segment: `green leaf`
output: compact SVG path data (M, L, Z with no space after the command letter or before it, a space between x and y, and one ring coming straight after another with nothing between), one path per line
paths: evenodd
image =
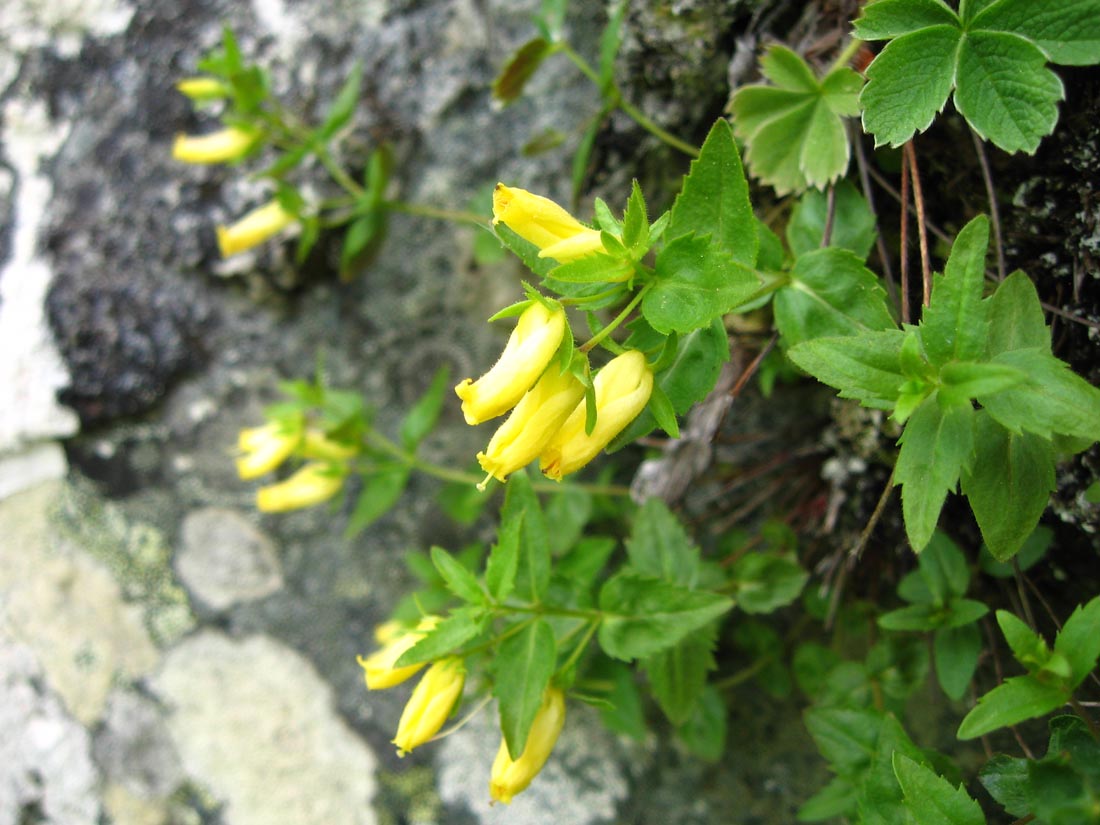
M407 465L393 465L379 469L364 478L364 488L360 494L345 531L345 537L352 538L391 509L403 492L409 478L410 470Z
M1061 0L1057 2L1037 4L1028 0L1001 0L993 4L985 3L991 7L974 19L974 27L994 31L1014 32L1029 39L1042 49L1052 62L1063 65L1089 65L1100 62L1100 7L1095 0Z
M694 705L694 712L687 721L678 728L677 733L684 744L693 755L704 762L713 763L720 761L724 753L726 743L728 706L722 694L712 686L707 686L703 691L698 702Z
M962 361L953 361L943 365L940 371L941 384L941 394L953 404L964 403L979 396L988 396L1014 387L1024 382L1027 377L1026 373L1007 365L984 362Z
M522 238L502 223L494 225L494 230L501 243L516 255L531 272L544 279L552 269L559 266L555 260L548 258L539 258L539 247Z
M1056 761L1045 759L1028 765L1029 791L1029 801L1038 821L1052 825L1095 825L1099 820L1097 813L1100 808L1100 794L1095 787L1069 765Z
M893 770L904 794L905 805L915 825L985 825L986 820L977 802L969 796L961 786L957 788L931 770L900 753L893 755Z
M636 682L634 669L604 657L599 657L594 664L591 674L594 679L599 679L602 683L610 685L606 698L608 705L600 708L601 721L609 730L629 737L637 741L643 741L649 734L650 730L646 720L640 692Z
M1044 715L1056 709L1066 702L1069 697L1068 692L1059 686L1041 682L1031 676L1011 677L981 698L977 706L971 710L963 720L957 733L957 738L964 740L976 738L997 729L1013 725L1028 719Z
M689 588L695 586L700 564L699 551L678 519L659 498L651 498L636 512L630 537L626 542L626 548L631 567L638 573Z
M976 624L971 623L955 627L947 627L936 630L933 637L933 659L937 678L941 687L946 695L955 701L962 698L974 675L983 646L981 632Z
M862 781L857 801L858 820L864 825L896 825L907 816L901 789L893 770L893 759L895 755L902 754L915 761L927 758L916 748L894 716L886 716L882 721L871 765Z
M457 523L464 526L470 526L477 520L492 493L489 489L483 491L477 489L476 485L465 482L449 482L440 489L437 500L442 510Z
M1015 817L1022 818L1031 813L1030 805L1028 801L1029 791L1028 760L996 754L982 768L978 779L994 799L1005 808L1006 812Z
M887 305L886 295L876 276L864 267L860 258L847 250L829 247L800 255L791 271L789 285L777 291L774 298L775 323L788 347L817 338L852 335L867 331L894 329L895 324Z
M940 0L879 0L866 4L860 16L854 23L854 36L867 41L890 39L916 30L938 25L957 25L958 19L954 11Z
M509 477L501 517L502 525L513 519L520 521L517 569L515 576L516 592L523 597L537 602L545 592L550 576L550 557L548 529L540 504L525 470L520 470Z
M323 123L317 133L322 141L332 137L349 122L354 114L355 108L359 101L363 65L361 61L357 61L334 100Z
M1017 34L985 31L969 31L960 47L954 99L956 107L980 136L991 141L1006 152L1024 151L1033 155L1042 137L1052 132L1058 117L1058 103L1064 96L1062 81L1046 65L1046 56L1040 48Z
M400 428L401 441L406 450L413 451L434 427L441 412L445 393L450 387L449 369L445 366L438 369L428 389L403 418Z
M494 102L501 106L507 106L521 97L526 84L548 55L553 54L553 47L541 36L528 41L513 53L492 83L491 92Z
M437 546L433 546L430 551L432 563L444 581L448 589L456 596L464 601L477 604L486 604L485 594L474 574L458 561L453 558L446 550Z
M680 193L673 204L667 237L674 241L692 232L701 238L707 236L733 263L751 267L755 265L758 247L755 218L749 199L748 186L729 124L723 118L715 122L701 148L699 157L692 162Z
M687 722L695 710L706 685L707 674L716 667L713 652L717 639L718 624L712 623L679 641L676 645L644 659L639 664L646 673L655 699L669 720L676 726Z
M894 483L902 486L902 506L907 535L915 552L919 553L929 541L937 524L947 493L955 489L960 474L969 463L974 441L973 428L974 410L966 406L943 410L934 394L924 401L911 416L899 441L901 448L895 468Z
M988 330L988 306L981 301L984 282L984 262L988 246L989 222L983 214L969 222L957 235L943 274L935 278L930 302L923 314L920 326L921 341L930 363L941 366L952 360L968 361L981 358L985 352Z
M876 239L876 221L867 201L850 181L842 180L834 187L834 210L829 246L847 249L859 257L861 261L865 260ZM828 216L828 199L826 193L816 189L810 189L802 195L792 211L785 232L791 251L796 257L820 248Z
M372 211L357 218L349 225L342 248L339 268L341 280L348 281L370 262L381 245L387 225L386 213L382 211Z
M820 753L839 776L856 779L869 767L874 754L883 718L882 712L868 709L811 707L804 715L805 723Z
M592 493L573 485L564 486L551 497L546 506L546 519L549 524L553 524L554 528L549 537L551 555L561 555L570 549L582 537L584 528L593 513Z
M1017 270L1002 281L995 292L988 300L989 307L988 354L992 356L1019 349L1038 349L1050 353L1050 331L1046 324L1040 301L1034 285L1024 272Z
M933 603L942 604L954 597L964 596L969 586L969 572L966 558L958 548L944 533L937 531L932 537L927 546L918 559L920 576L925 583Z
M572 591L587 594L618 544L616 539L604 536L586 536L576 543L573 548L556 562L554 571L556 578L562 580ZM584 601L589 601L586 594Z
M919 603L910 605L882 614L878 619L878 626L884 629L894 631L921 631L932 630L938 627L942 610L931 603Z
M796 601L810 575L793 557L754 552L743 555L732 567L729 574L738 606L744 611L751 614L768 613Z
M626 0L619 0L611 8L608 21L601 35L600 42L599 81L599 88L602 95L606 97L614 85L614 65L622 40L622 28L627 5Z
M889 410L894 407L905 381L900 362L900 355L905 333L894 329L874 332L865 332L857 336L819 338L801 343L789 349L786 354L796 365L822 382L839 390L840 397L856 399L865 407Z
M1012 434L982 410L977 414L975 423L974 460L961 477L962 491L967 496L989 552L999 561L1007 561L1017 553L1034 530L1047 505L1050 493L1055 487L1055 454L1049 441L1029 433Z
M654 329L665 334L671 332L688 333L706 326L752 296L762 284L754 269L736 262L725 248L704 237L689 235L680 237L665 246L657 256L653 286L646 292L641 305L643 316Z
M634 263L603 253L596 253L584 258L554 267L549 273L549 277L564 283L590 284L625 281L634 271Z
M531 726L541 705L544 693L555 670L557 649L554 634L549 624L541 619L535 619L518 632L504 639L497 650L492 667L495 679L493 692L498 701L502 733L510 755L516 760L523 753Z
M606 581L599 594L599 606L604 615L598 631L598 643L608 655L618 659L629 660L651 656L678 643L683 638L707 624L733 607L732 600L716 593L692 590L625 571Z
M622 241L627 248L633 250L647 245L649 225L645 200L638 182L635 179L632 183L632 190L625 209L623 218Z
M1100 655L1100 597L1096 597L1083 606L1078 606L1056 637L1054 651L1065 656L1069 663L1072 671L1071 684L1076 688L1095 667L1097 659Z
M955 24L930 25L890 41L865 71L868 81L860 96L864 130L874 135L876 146L887 144L896 148L909 140L915 132L926 130L946 103L953 86L959 45L963 33Z
M835 776L828 784L800 807L796 817L799 822L817 822L843 816L850 817L855 814L856 802L856 789L849 780Z
M403 667L440 658L456 651L463 645L481 633L485 625L485 614L478 608L466 607L455 610L399 658L394 667Z

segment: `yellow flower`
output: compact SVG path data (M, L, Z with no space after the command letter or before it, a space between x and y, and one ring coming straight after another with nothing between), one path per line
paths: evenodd
M324 502L337 494L343 485L346 472L346 468L319 462L311 462L302 467L284 481L261 488L256 492L256 506L262 512L281 512L309 507Z
M219 225L216 229L218 245L222 257L229 257L258 245L297 221L297 216L286 210L276 199L251 211L230 226Z
M545 764L563 728L565 716L565 702L562 690L549 687L544 694L542 703L530 730L524 750L518 759L512 759L507 747L506 742L502 741L491 770L490 791L492 799L509 804L515 795L526 789Z
M414 690L401 716L393 743L397 746L398 755L402 756L432 739L447 720L462 693L466 673L463 661L456 657L449 657L433 664L426 672Z
M282 464L293 452L301 440L301 432L300 425L286 422L272 422L262 426L244 429L238 435L238 449L244 453L236 462L238 475L243 480L250 480L273 470Z
M232 161L241 158L255 143L257 135L254 131L238 127L231 127L203 136L177 135L172 150L173 159L194 164L207 164Z
M223 81L210 77L194 77L181 80L176 85L177 90L191 100L201 101L212 100L227 97L231 91Z
M509 474L526 466L540 455L549 441L570 415L584 395L584 387L571 373L561 374L556 364L551 364L536 384L523 397L507 419L498 429L491 439L484 453L479 453L477 457L482 469L498 480L503 482Z
M536 300L521 315L500 358L490 370L475 382L466 378L455 387L455 392L462 400L462 411L468 424L475 425L503 414L516 405L527 391L534 385L555 354L564 336L566 320L563 309L550 310Z
M494 224L503 223L520 236L541 249L539 257L552 258L561 263L569 262L603 250L601 234L598 230L586 227L555 202L522 189L508 187L498 182L493 195Z
M358 444L350 444L334 440L317 429L307 429L304 435L300 452L302 458L317 459L327 461L345 461L358 455L360 448Z
M653 374L641 352L629 351L612 360L597 373L594 384L597 421L591 434L585 434L586 409L583 401L579 404L543 451L540 460L540 468L551 479L558 480L584 466L590 461L644 409L652 392Z
M411 629L394 622L387 622L375 629L375 637L384 646L367 657L357 657L358 664L364 669L366 687L372 690L388 688L404 682L427 664L424 662L399 668L395 666L396 661L440 622L439 616L428 616L421 620L415 629Z

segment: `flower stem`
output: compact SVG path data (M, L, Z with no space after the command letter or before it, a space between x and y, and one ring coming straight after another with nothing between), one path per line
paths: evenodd
M465 223L485 227L490 226L490 221L485 217L472 212L460 210L452 210L401 201L386 201L382 204L386 209L412 215L432 218L459 223Z
M839 54L829 68L827 74L832 72L840 68L847 66L853 57L862 45L864 41L858 38L853 37Z
M643 286L620 313L606 326L586 342L578 348L582 352L586 353L590 351L612 332L624 322L642 300L652 283Z

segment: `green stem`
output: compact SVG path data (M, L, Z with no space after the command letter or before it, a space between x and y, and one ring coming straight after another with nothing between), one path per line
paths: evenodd
M363 187L353 180L343 168L334 159L326 146L318 146L315 150L315 154L334 181L352 196L359 198L365 194Z
M588 645L599 626L600 621L596 620L589 623L588 628L584 636L575 647L569 657L557 671L559 673L565 673L576 663Z
M864 41L858 38L853 37L839 54L832 64L829 68L828 74L840 68L847 66Z
M642 287L621 312L606 326L599 332L578 348L582 352L586 353L590 351L619 326L620 326L641 301L652 284L651 282Z
M386 201L382 204L386 209L407 214L461 223L473 224L479 226L486 227L490 226L490 221L485 217L472 212L460 210L452 210L401 201Z
M526 604L502 603L497 607L511 612L529 614L537 617L545 615L584 619L598 624L604 618L600 610L556 607L542 604L534 605Z
M774 655L766 655L759 658L750 665L724 679L718 681L713 685L719 690L725 690L730 689L752 678L761 672L775 657Z

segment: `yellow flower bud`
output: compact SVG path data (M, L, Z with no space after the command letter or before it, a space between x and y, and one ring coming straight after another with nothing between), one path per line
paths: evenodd
M466 673L463 661L456 657L449 657L435 663L427 670L414 690L401 716L396 735L392 741L397 747L398 755L402 756L432 739L446 722L462 693Z
M220 80L210 77L194 77L181 80L176 85L177 90L191 100L202 101L218 99L229 96L230 90L226 84Z
M365 681L367 688L372 690L388 688L404 682L425 666L424 662L399 668L395 666L396 661L440 622L439 616L428 616L421 620L415 629L410 629L395 622L387 622L375 629L376 639L384 646L365 658L357 656L357 661L364 670Z
M358 455L360 448L358 444L350 444L337 441L328 437L320 431L315 429L307 429L304 435L300 453L303 458L315 459L326 461L345 461Z
M455 392L462 400L462 411L468 424L475 425L503 414L516 405L527 391L534 385L553 357L564 336L566 320L563 309L550 310L536 300L521 315L500 358L490 370L475 382L466 378L455 387Z
M545 764L563 728L565 717L565 702L562 690L549 687L544 694L542 703L531 727L523 753L516 759L512 759L507 747L506 742L502 741L491 770L490 791L492 799L509 804L515 795L526 789Z
M318 462L312 462L305 465L284 481L261 488L256 492L256 506L262 512L282 512L309 507L326 501L336 495L342 487L346 473L346 468Z
M218 245L222 257L229 257L258 245L297 221L297 216L285 210L279 202L274 200L251 211L234 223L228 226L220 225L216 227Z
M590 461L644 409L651 395L653 384L653 374L641 352L629 351L612 360L597 373L594 384L597 421L591 434L585 434L586 408L582 400L543 451L540 460L540 468L549 478L557 480L583 467Z
M183 162L195 164L207 164L232 161L241 158L255 143L257 135L254 131L238 127L230 127L219 131L202 136L182 135L176 136L172 151L173 158Z
M584 395L584 387L571 373L561 374L556 364L551 364L536 384L523 397L491 439L484 453L479 453L477 457L482 469L500 481L504 481L509 474L526 466L540 455L549 441L570 415Z
M583 225L564 209L553 201L521 189L508 187L498 182L493 195L494 224L503 223L518 235L541 249L539 257L552 258L563 264L603 250L600 232Z
M236 459L237 473L242 480L250 480L273 470L282 464L293 452L301 440L300 425L283 422L272 422L262 426L244 429L240 432L238 438L238 448L245 454Z

